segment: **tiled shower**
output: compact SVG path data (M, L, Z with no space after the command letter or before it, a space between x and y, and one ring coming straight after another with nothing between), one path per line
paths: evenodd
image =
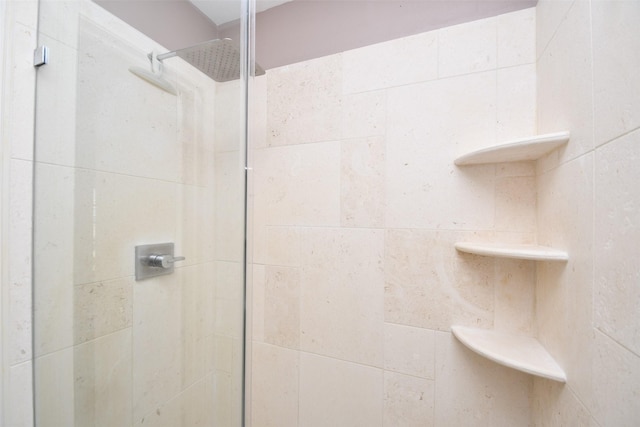
M247 263L243 264L243 211L242 82L214 83L180 62L168 67L169 77L179 85L178 99L132 78L125 67L144 63L149 39L90 2L42 2L40 14L51 17L42 31L57 58L40 71L35 108L32 100L35 73L21 52L35 45L34 3L12 1L3 6L6 66L3 70L3 176L4 230L9 232L3 256L2 426L32 426L32 395L39 425L241 426L243 278L247 276L246 425L288 427L339 426L633 426L639 422L640 364L638 261L640 128L639 35L640 6L633 0L539 0L538 6L267 70L249 81ZM465 347L452 333L452 325L535 337L566 375L566 384L505 367ZM562 131L570 132L569 142L535 160L456 167L457 156L500 143ZM146 282L132 280L130 254L112 241L141 242L172 240L187 262L172 275ZM565 263L473 255L454 249L458 241L543 245L568 254ZM30 259L31 171L35 168L35 259ZM37 285L34 291L35 323L31 324L31 263ZM78 28L70 31L62 17L80 15ZM109 75L109 79L75 79L73 75ZM36 160L29 148L36 128ZM131 100L123 106L112 103L119 96ZM34 359L36 392L31 388ZM64 87L53 96L46 89Z

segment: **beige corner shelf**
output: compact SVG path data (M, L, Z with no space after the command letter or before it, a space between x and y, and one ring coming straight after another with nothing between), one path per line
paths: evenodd
M459 157L454 161L457 166L480 164L535 160L567 143L570 136L570 132L565 131L561 132L547 134L511 141L503 144L478 150Z
M479 255L538 261L554 261L565 262L569 259L567 252L544 246L521 244L480 243L464 242L457 242L454 247L459 251Z
M452 331L455 337L468 348L482 356L499 364L533 375L564 383L566 382L566 374L544 347L537 339L527 336L459 326L451 326Z

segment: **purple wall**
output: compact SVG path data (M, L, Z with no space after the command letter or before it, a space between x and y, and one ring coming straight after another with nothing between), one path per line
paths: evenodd
M268 69L323 56L444 27L535 6L538 0L295 0L257 14L256 20L256 60L263 68ZM171 50L177 49L219 37L239 38L239 22L225 24L218 27L187 0L132 1L120 0L94 0L103 7Z
M435 29L535 6L537 0L415 0L411 1L393 0L386 1L358 0L296 0L257 14L256 20L256 60L263 68L267 69L310 59Z
M133 1L119 0L93 0L98 4L113 14L170 50L174 50L189 46L209 40L218 38L218 31L216 25L188 0L165 0L149 1L137 0Z

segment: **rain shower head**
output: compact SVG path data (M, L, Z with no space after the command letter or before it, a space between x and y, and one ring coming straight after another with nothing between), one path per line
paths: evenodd
M240 78L240 66L241 62L240 53L231 39L226 38L224 39L217 39L156 56L159 61L177 56L183 59L217 82L225 82L238 79ZM255 64L255 75L262 75L266 72L257 64Z

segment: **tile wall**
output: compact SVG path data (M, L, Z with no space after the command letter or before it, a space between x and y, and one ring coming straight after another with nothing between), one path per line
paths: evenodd
M166 50L89 1L43 1L40 5L41 41L51 49L50 63L38 71L36 163L33 152L33 118L34 72L32 65L37 9L29 2L8 2L11 39L4 50L15 54L8 63L9 101L3 96L3 158L10 166L3 178L10 177L9 257L10 287L3 282L3 324L8 338L2 360L10 375L3 377L4 400L3 427L32 426L31 396L31 293L30 288L31 172L35 166L36 189L35 200L35 322L36 414L39 426L144 426L239 425L241 416L242 324L242 214L242 168L238 140L242 117L240 84L217 84L177 58L167 65L168 79L177 83L179 96L171 96L128 72L129 65L148 67L147 52ZM135 282L133 248L137 244L176 241L176 253L187 257L173 275ZM25 13L32 12L32 28L21 22Z
M37 10L37 1L5 1L0 6L0 67L1 89L0 106L1 176L2 188L0 201L2 226L0 231L2 244L0 251L1 259L0 307L2 335L0 360L2 371L0 379L0 425L8 427L30 427L33 423L32 409L31 304L31 217L32 203L31 198L33 159L33 145L35 72L33 66L33 48L36 44Z
M637 1L553 1L541 0L537 6L538 108L538 129L541 133L560 128L570 130L572 135L569 145L538 162L538 238L540 242L567 249L571 258L565 268L542 268L538 270L536 308L540 338L567 372L568 383L565 387L543 380L535 379L532 414L536 425L635 426L640 418L640 317L640 286L637 254L640 249L640 191L638 169L640 157L640 83L636 74L640 66L640 6Z
M515 242L534 242L537 228L534 164L524 163L457 168L452 161L466 151L535 133L536 127L535 8L520 11L270 70L256 82L256 125L251 156L253 171L253 305L252 426L439 426L462 425L519 426L529 424L533 378L482 359L456 341L449 330L452 324L534 333L535 266L529 261L508 261L457 253L452 244L461 239L498 238Z

